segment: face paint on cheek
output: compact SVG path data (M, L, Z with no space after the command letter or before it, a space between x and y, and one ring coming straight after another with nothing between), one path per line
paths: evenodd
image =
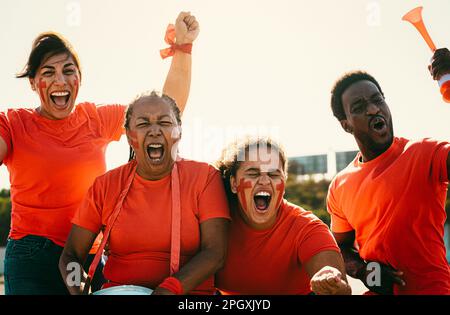
M276 205L277 209L280 205L284 194L285 188L285 184L286 183L282 182L276 185L276 192L277 190L279 194L277 200Z
M48 88L47 87L47 85L45 81L44 82L42 78L39 81L38 85L39 93L41 99L44 103L46 100L46 98L44 93L44 89Z
M75 103L75 100L77 96L79 88L79 82L78 77L76 80L75 78L74 85L74 93L73 98L72 98Z
M132 148L137 148L138 146L137 137L137 133L134 131L128 131L129 141Z
M245 190L252 187L252 183L249 181L247 181L243 178L242 177L239 184L237 187L237 192L241 198L243 204L241 204L241 206L243 209L247 211L247 202L245 194Z

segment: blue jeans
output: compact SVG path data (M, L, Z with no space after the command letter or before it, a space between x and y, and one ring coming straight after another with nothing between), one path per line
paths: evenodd
M5 295L67 295L69 293L64 283L58 267L60 257L63 250L63 247L57 245L48 239L40 236L29 235L21 239L17 240L8 239L5 256L4 268L5 278ZM96 275L92 286L92 290L99 290L104 281L102 274L103 266L99 266L96 271ZM89 255L86 263L90 263L94 255Z

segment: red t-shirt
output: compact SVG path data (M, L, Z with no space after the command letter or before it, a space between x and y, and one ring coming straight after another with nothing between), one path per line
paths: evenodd
M360 255L366 261L376 261L390 265L396 269L404 272L405 287L394 286L394 294L450 294L450 269L446 259L443 235L446 216L444 208L448 184L446 163L450 148L450 144L429 139L418 141L412 141L402 138L395 138L390 148L380 156L366 163L360 163L360 152L353 162L335 177L330 186L327 202L332 221L331 228L333 232L341 233L355 230L356 240Z
M10 238L18 239L31 234L45 237L63 247L71 227L71 220L88 189L92 184L95 178L106 171L105 152L108 143L119 139L123 131L124 112L125 107L120 105L96 106L90 103L84 103L76 106L73 112L67 118L60 120L51 120L42 116L33 109L10 109L4 113L0 113L0 135L7 144L8 150L3 162L7 166L10 175L12 210Z
M104 271L105 278L116 284L131 284L154 288L169 276L170 262L171 218L171 179L170 175L160 180L151 181L143 179L136 173L122 208L110 233L109 245L110 253ZM180 183L181 217L181 241L180 268L199 252L201 243L200 224L212 218L229 218L228 204L219 172L213 167L205 163L186 160L177 161ZM126 181L132 162L104 174L95 180L79 210L73 219L73 223L97 234L106 225ZM191 293L199 293L210 294L214 292L214 283L212 276Z
M270 229L258 231L247 226L238 213L234 210L229 240L227 257L224 268L219 271L216 276L216 285L222 294L260 295L293 294L310 294L310 278L303 265L312 257L322 251L331 250L339 252L339 249L328 227L313 214L295 205L283 200L274 226Z

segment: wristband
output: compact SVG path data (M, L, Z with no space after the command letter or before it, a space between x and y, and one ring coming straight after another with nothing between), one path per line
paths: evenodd
M174 277L168 277L157 287L166 289L168 290L176 295L181 295L183 294L183 290L181 282L176 278Z
M165 42L170 45L170 47L160 50L160 54L162 59L169 57L174 55L176 50L179 50L185 53L191 54L192 48L192 43L186 44L180 44L182 45L175 44L175 27L173 24L169 24L166 30L165 38Z

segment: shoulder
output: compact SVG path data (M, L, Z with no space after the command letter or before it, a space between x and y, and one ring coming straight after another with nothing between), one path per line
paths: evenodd
M184 158L177 162L177 163L179 167L182 171L184 173L187 175L197 177L195 176L199 176L210 175L219 174L219 171L212 165L206 162L197 161L186 159L185 160Z
M114 186L120 187L120 184L124 182L129 176L134 166L134 161L132 161L111 170L110 170L96 178L94 185L107 187Z
M9 120L13 120L18 118L21 119L31 118L35 113L35 109L27 108L10 108L0 112L0 116Z
M98 105L94 103L88 102L84 102L76 105L75 110L75 112L79 114L82 113L86 113L89 115L95 114L96 115L106 114L118 112L121 113L125 112L126 106L117 104L105 105L104 104Z
M401 143L404 144L405 150L409 149L417 151L426 151L430 149L444 145L448 145L450 143L447 141L442 141L432 138L426 138L415 140L410 140L402 138L400 138Z

